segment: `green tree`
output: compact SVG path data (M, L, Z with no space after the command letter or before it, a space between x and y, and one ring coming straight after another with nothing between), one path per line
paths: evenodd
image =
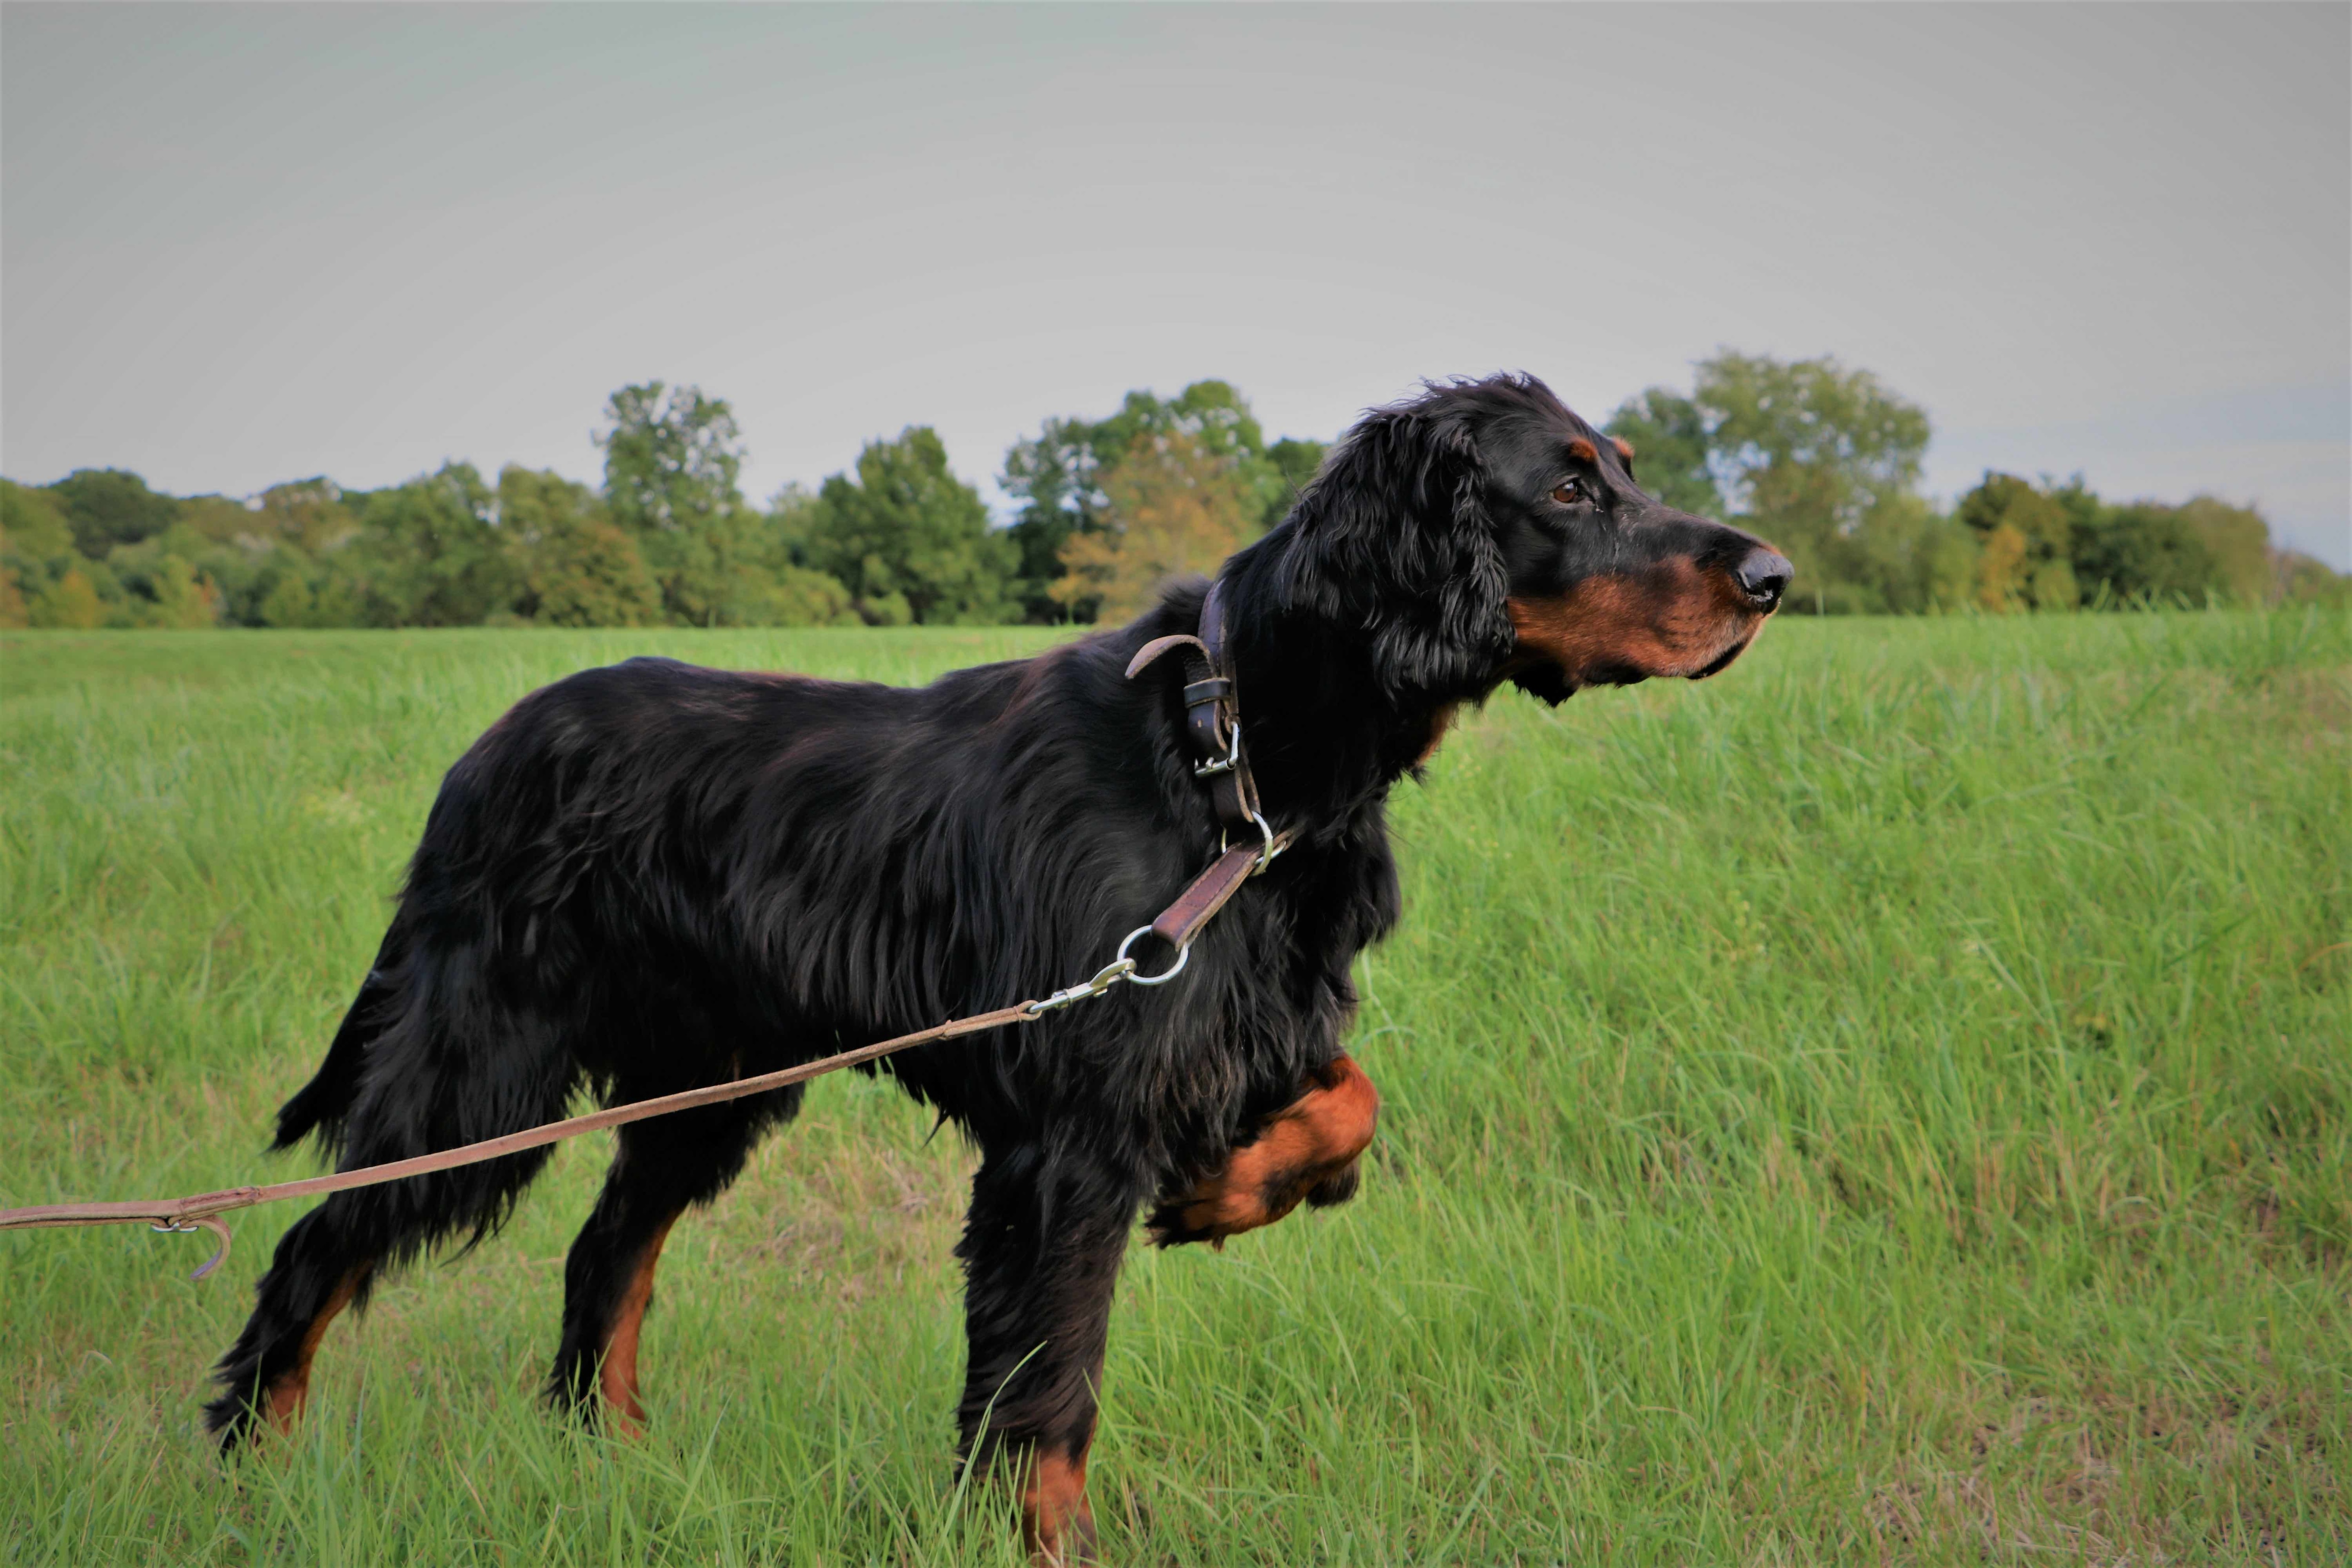
M117 545L134 544L167 529L177 515L178 502L171 496L152 490L142 477L132 471L110 468L77 470L48 488L68 522L77 550L89 559L99 560Z
M1262 514L1260 499L1250 488L1234 452L1216 453L1186 431L1140 433L1105 481L1108 506L1105 528L1067 538L1062 551L1067 574L1052 584L1052 591L1066 602L1091 598L1104 616L1125 620L1149 605L1161 583L1181 574L1209 573L1255 532Z
M254 510L255 534L259 538L289 544L314 560L349 542L361 530L361 518L346 501L341 487L324 475L272 486L263 491Z
M1853 534L1881 500L1910 491L1917 480L1931 430L1925 412L1889 392L1869 372L1847 369L1828 357L1790 363L1727 353L1699 366L1696 400L1710 413L1713 442L1727 479L1726 493L1754 525L1777 542L1830 560L1839 554L1832 542Z
M543 625L579 626L632 626L659 620L662 595L632 535L613 522L588 489L551 471L535 471L510 465L500 472L497 492L499 521L522 586L518 611Z
M63 557L75 550L75 535L54 491L28 487L0 478L0 534L5 534L11 547L41 560Z
M743 455L737 423L726 400L707 397L697 386L668 388L660 380L624 387L610 396L604 415L610 425L593 437L605 451L605 500L612 521L639 534L676 531L740 504L738 480Z
M53 493L0 479L0 626L29 626L31 603L80 563L70 526Z
M223 625L265 626L260 605L287 571L313 572L316 564L276 532L276 522L263 518L257 505L216 494L180 499L178 516L167 531L136 548L157 547L185 559L218 591L217 612Z
M772 499L760 541L763 574L747 583L740 608L743 624L768 626L864 626L848 589L837 579L810 565L811 540L824 509L816 494L796 482L786 485Z
M2256 510L2231 505L2210 496L2199 495L2183 504L2180 511L2202 540L2214 561L2214 589L2225 599L2242 605L2262 605L2275 595L2276 580L2268 525Z
M494 613L511 609L522 591L521 578L499 527L497 496L472 464L452 462L434 473L366 496L361 503L362 536L353 552L352 571L362 583L368 619L378 626L478 626Z
M2279 601L2291 605L2316 604L2335 608L2352 608L2352 575L2340 574L2319 560L2302 552L2289 550L2276 552L2273 562L2276 586L2273 593Z
M173 525L211 546L235 545L257 551L268 548L273 526L261 517L257 502L252 503L215 493L180 499L179 512Z
M1152 443L1180 436L1208 458L1228 466L1242 491L1252 533L1272 527L1286 514L1298 489L1318 467L1326 448L1318 442L1286 439L1267 446L1261 425L1240 393L1227 381L1205 380L1191 384L1171 399L1144 390L1128 392L1118 412L1101 419L1051 417L1035 437L1021 439L1008 450L999 483L1023 504L1010 532L1019 552L1017 589L1026 617L1034 621L1093 620L1099 611L1099 598L1086 592L1053 589L1066 570L1066 542L1073 537L1100 533L1108 524L1108 484L1118 465L1129 453L1155 450Z
M2072 563L2075 520L2080 510L2051 488L2040 488L2018 477L1988 470L1979 484L1960 499L1955 512L1956 519L1981 541L1974 597L1980 607L1996 612L2016 609L2060 611L2075 609L2083 595Z
M221 595L212 581L199 574L194 563L175 553L165 553L148 582L148 604L142 615L142 623L152 626L177 629L200 629L219 625Z
M837 474L824 480L807 524L805 548L809 564L845 584L865 618L876 624L988 623L1006 618L1017 551L1011 538L991 528L985 506L975 489L951 474L941 440L929 426L908 426L896 440L868 442L857 458L854 477Z
M2145 500L2119 506L2102 506L2095 523L2076 531L2072 548L2077 578L2095 596L2125 603L2146 601L2203 603L2209 592L2221 587L2218 563L2204 536L2181 508Z
M289 566L272 574L251 611L254 625L278 628L307 628L333 625L331 617L321 619L317 595L310 583L311 574L304 566Z
M1847 606L1876 612L1908 612L1957 608L1972 601L1980 551L1968 531L1916 494L1901 493L1881 499L1841 549L1842 566L1849 577L1842 586Z
M1071 618L1092 620L1095 605L1091 597L1067 598L1053 592L1053 584L1066 571L1061 556L1066 542L1075 535L1099 531L1108 504L1097 483L1103 458L1097 445L1097 422L1058 417L1047 419L1037 436L1018 440L1006 453L1000 486L1024 503L1008 533L1016 552L1015 591L1027 621L1050 624Z
M29 625L37 627L93 629L105 624L108 615L89 574L79 566L69 568L61 578L31 599L28 608Z
M1635 471L1654 494L1685 510L1734 520L1775 542L1796 564L1798 580L1789 603L1797 609L1858 611L1926 608L1923 585L1938 580L1958 551L1949 540L1937 539L1913 500L1931 429L1926 413L1884 386L1873 374L1824 357L1791 362L1724 352L1699 364L1691 395L1653 387L1618 408L1607 427L1636 447ZM1872 538L1874 531L1909 535L1901 542Z
M612 395L604 410L608 426L594 437L605 452L604 500L608 516L635 538L658 584L670 618L686 625L729 625L749 586L756 598L761 584L744 583L746 574L763 571L760 518L747 508L737 486L744 450L730 405L688 384L672 388L656 381L625 387Z
M836 579L823 573L787 564L757 584L745 597L740 612L742 625L790 626L856 626L864 624L847 589Z

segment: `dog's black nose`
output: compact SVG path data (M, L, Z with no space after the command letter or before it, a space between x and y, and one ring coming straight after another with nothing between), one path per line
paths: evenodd
M1793 568L1786 559L1768 547L1759 546L1746 556L1732 573L1735 580L1760 609L1769 612L1775 607L1793 576Z

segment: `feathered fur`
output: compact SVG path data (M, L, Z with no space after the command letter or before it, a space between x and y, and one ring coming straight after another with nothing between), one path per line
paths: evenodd
M432 809L381 952L317 1075L279 1113L278 1145L315 1133L344 1168L415 1155L555 1119L580 1088L627 1100L758 1073L1045 992L1091 973L1216 853L1220 832L1186 748L1174 663L1127 680L1123 667L1147 639L1195 629L1204 585L1178 584L1144 617L1026 659L954 672L920 689L705 669L652 658L581 673L524 698L453 766ZM1556 697L1580 680L1516 629L1530 604L1564 615L1589 582L1688 565L1713 605L1727 566L1762 547L1737 531L1657 508L1612 457L1575 470L1612 500L1583 540L1545 496L1586 426L1529 377L1446 384L1367 417L1339 444L1283 524L1226 563L1223 593L1247 744L1266 809L1297 842L1200 937L1182 978L1162 990L1125 989L1021 1028L904 1052L881 1068L969 1135L982 1155L963 1242L971 1352L960 1426L974 1455L1009 1447L1028 1468L1032 1543L1047 1555L1084 1549L1083 1472L1113 1279L1138 1211L1153 1210L1162 1241L1190 1238L1177 1214L1310 1086L1362 1096L1335 1066L1354 1003L1350 963L1397 922L1400 889L1383 816L1388 790L1423 756L1444 713L1516 676ZM449 1237L487 1235L547 1158L545 1151L331 1198L286 1234L209 1414L226 1442L293 1413L324 1321L394 1266ZM797 1089L633 1126L568 1267L564 1331L550 1390L566 1403L602 1393L633 1415L635 1331L661 1237L681 1209L723 1191L760 1132L797 1110ZM1760 608L1722 614L1724 647L1746 642ZM1309 1173L1326 1197L1352 1188L1352 1163Z

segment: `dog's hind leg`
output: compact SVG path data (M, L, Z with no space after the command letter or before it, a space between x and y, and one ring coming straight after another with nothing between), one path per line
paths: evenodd
M339 1243L344 1228L335 1211L340 1194L297 1222L280 1240L272 1265L257 1289L257 1305L236 1342L218 1364L217 1374L224 1390L206 1406L207 1426L226 1448L235 1448L265 1426L281 1433L290 1429L307 1401L311 1363L330 1324L363 1292L373 1275L373 1260Z
M329 1326L347 1306L364 1306L371 1289L389 1269L460 1230L487 1234L552 1152L542 1148L456 1169L334 1194L289 1229L256 1288L256 1310L215 1370L221 1392L206 1407L206 1425L232 1450L264 1429L290 1426L306 1402L311 1362ZM470 1052L404 1022L371 1043L368 1067L346 1117L339 1169L352 1170L458 1146L560 1118L574 1076L551 1026L538 1017L510 1012L488 1019L467 1037L496 1043Z
M646 1417L637 1390L637 1349L661 1249L670 1228L687 1207L715 1198L738 1174L761 1130L796 1110L802 1091L796 1085L782 1091L631 1124L619 1133L619 1150L599 1200L567 1258L562 1337L546 1390L551 1402L594 1420L600 1403L615 1429L627 1436L641 1433ZM619 1098L640 1098L635 1089Z
M968 1463L1004 1472L1017 1479L1024 1537L1035 1564L1094 1563L1095 1525L1085 1490L1113 1289L1138 1202L1113 1175L1031 1146L990 1153L973 1181L973 1201L959 1255L966 1264L969 1362L959 1420Z
M312 1361L330 1325L348 1306L364 1306L370 1289L386 1270L448 1232L488 1221L543 1166L549 1151L534 1150L490 1163L507 1169L468 1184L458 1203L424 1194L396 1192L402 1186L424 1187L454 1172L339 1193L297 1222L281 1239L270 1268L257 1285L257 1305L243 1331L215 1370L222 1391L206 1407L207 1425L226 1450L236 1448L265 1426L281 1432L290 1428L306 1402ZM418 1148L392 1155L348 1157L344 1169L431 1151ZM470 1140L450 1139L442 1148Z

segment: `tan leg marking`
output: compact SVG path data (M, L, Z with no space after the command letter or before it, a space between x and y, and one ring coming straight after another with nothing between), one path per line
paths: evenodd
M1082 1452L1076 1456L1039 1453L1031 1461L1021 1492L1024 1541L1035 1568L1060 1568L1096 1561L1097 1531L1086 1492L1087 1456Z
M1353 1059L1343 1055L1316 1077L1314 1088L1269 1120L1250 1142L1235 1151L1224 1169L1194 1189L1181 1204L1176 1217L1181 1233L1221 1246L1224 1238L1278 1221L1306 1199L1337 1202L1353 1191L1355 1162L1375 1135L1380 1102L1378 1091Z
M296 1365L269 1384L265 1394L265 1419L271 1431L289 1434L306 1405L310 1372L314 1357L331 1322L348 1307L370 1271L366 1265L348 1272L304 1332Z
M643 1321L652 1297L654 1277L663 1245L677 1216L674 1215L656 1231L642 1250L612 1325L599 1369L599 1389L617 1433L632 1438L644 1435L646 1415L638 1395L637 1361Z

